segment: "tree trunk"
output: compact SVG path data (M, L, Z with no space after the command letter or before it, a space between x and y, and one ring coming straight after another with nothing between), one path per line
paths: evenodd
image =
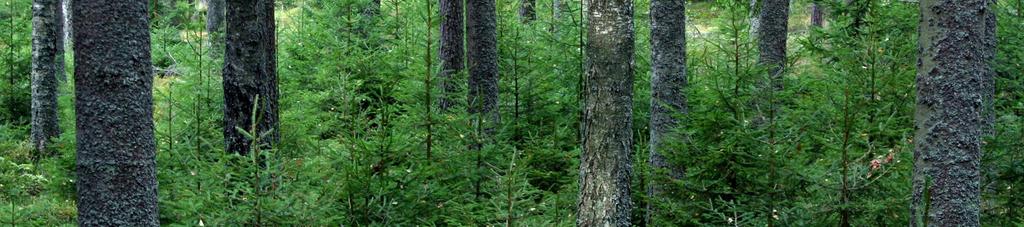
M758 34L757 34L760 29L760 19L759 17L761 9L761 6L765 0L750 0L750 28L749 33L750 31L751 38L756 39Z
M562 15L562 11L563 11L565 6L564 5L563 0L552 0L552 16L554 20L556 20L560 19Z
M439 0L440 12L442 19L440 26L440 45L439 56L442 66L439 77L443 91L439 103L441 111L446 111L455 106L457 102L454 98L461 90L456 77L460 75L465 66L464 55L465 55L464 42L464 7L463 0Z
M684 114L688 111L686 95L684 89L687 83L685 9L685 0L652 0L650 4L651 24L651 44L652 58L650 126L650 152L649 163L654 172L653 176L661 176L660 172L667 171L672 179L680 179L683 175L683 169L679 166L671 165L663 154L664 148L663 138L675 138L671 132L679 125L675 115ZM657 213L655 200L662 198L662 184L665 184L662 177L654 177L649 181L648 196L651 200L648 204L647 222L650 226Z
M220 57L224 51L224 32L225 4L225 0L208 0L206 16L206 29L208 38L211 45L211 52L213 57Z
M64 16L63 21L64 34L63 36L64 46L69 47L73 44L73 35L72 16L73 16L72 11L72 0L62 0L63 16Z
M50 139L57 137L60 133L58 118L58 78L63 77L63 52L64 44L62 40L63 33L62 9L60 0L33 0L32 68L31 93L32 98L31 119L31 137L32 143L38 154L36 158L40 158L49 153L48 144Z
M814 27L819 28L823 26L823 10L822 10L820 5L816 2L811 4L811 10L810 23L812 27Z
M758 25L757 36L759 52L759 64L769 68L770 76L770 83L772 87L778 90L782 88L781 77L786 61L786 52L788 32L789 0L758 0L762 3L758 15L759 27Z
M158 204L155 155L156 151L153 120L152 77L149 24L146 0L94 0L90 1L74 1L75 63L75 104L77 120L77 165L78 221L79 226L158 226Z
M225 102L224 129L226 151L246 155L251 150L269 148L279 140L278 113L278 92L276 68L276 46L274 12L274 2L270 0L227 0L227 34L225 60L223 71L223 85ZM250 132L255 138L248 138L239 129ZM257 147L252 147L254 139L258 140Z
M586 52L588 60L587 64L585 93L587 98L584 102L582 154L581 152L577 226L629 226L632 206L630 187L632 171L632 101L634 74L633 63L634 48L633 13L632 0L594 0L589 3L587 12L589 21Z
M915 119L915 139L913 185L910 226L979 226L980 192L980 166L984 135L992 123L987 113L988 104L992 102L994 91L993 82L994 72L990 65L995 53L995 16L987 0L971 0L951 1L921 0L920 5L921 16L919 28L919 53L917 83L917 103Z
M496 24L496 9L495 0L467 0L466 32L468 48L469 78L468 83L469 91L467 100L469 113L481 115L483 121L481 127L491 133L496 127L499 121L498 102L498 58Z
M535 4L536 0L521 0L520 4L519 13L520 20L524 23L528 23L536 19Z

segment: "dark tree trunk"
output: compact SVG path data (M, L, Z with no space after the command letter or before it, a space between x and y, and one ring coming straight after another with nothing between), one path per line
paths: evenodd
M917 81L917 103L915 121L913 194L911 199L910 226L979 226L980 200L980 168L984 136L992 123L987 106L992 102L994 91L993 82L994 72L990 65L996 49L995 34L995 15L989 5L990 0L969 0L953 1L921 0L920 5L921 16L919 28L919 53Z
M781 77L786 61L786 52L788 33L789 0L757 0L761 3L758 18L759 24L757 32L757 36L759 52L759 64L769 68L771 86L776 89L781 89Z
M634 49L633 12L632 0L596 0L589 2L587 13L589 21L586 51L587 63L583 123L582 149L581 153L577 226L629 226L632 207L630 184L632 173L632 100L634 75L633 62Z
M149 21L147 15L147 0L92 0L88 1L74 1L75 63L75 98L77 138L77 165L78 221L79 226L158 226L158 205L155 154L156 150L153 119L152 83L153 79L150 51Z
M474 114L481 114L485 130L489 132L496 128L499 120L498 103L498 58L496 24L496 9L495 0L467 0L466 31L468 48L467 48L469 68L468 92L468 112Z
M811 7L811 11L810 22L811 26L819 28L823 26L823 22L824 18L823 15L823 11L818 3L814 2L816 3L812 3Z
M464 55L465 55L464 42L464 7L463 0L439 0L441 21L440 26L440 47L439 56L442 66L439 77L443 91L439 103L441 111L446 111L455 106L457 102L454 97L461 91L457 76L462 72L465 66Z
M38 154L37 159L49 153L48 144L50 139L57 137L60 133L58 118L58 79L63 76L63 52L64 44L62 39L63 33L63 26L61 0L33 0L32 68L31 93L32 98L31 119L31 141Z
M278 92L276 68L276 46L274 12L274 2L270 0L227 0L227 34L225 58L223 73L223 85L225 102L224 129L226 151L236 153L245 154L258 147L252 147L254 139L258 140L257 146L261 149L269 148L279 140L278 113ZM257 138L247 138L239 129L247 131Z
M226 10L225 9L225 0L208 0L206 16L206 28L208 39L212 46L211 48L211 52L214 57L219 57L224 51L224 32L225 22L224 22Z
M520 4L519 13L520 20L524 23L528 23L536 19L536 13L535 6L536 0L521 0Z
M685 0L652 0L650 4L651 24L651 42L652 60L651 91L652 95L650 111L650 152L649 163L655 173L651 176L656 176L649 181L648 195L651 200L648 204L647 223L652 225L653 217L657 216L657 204L655 200L662 198L663 184L667 184L661 176L660 172L667 172L672 179L680 179L683 175L683 167L670 164L664 155L665 138L679 138L671 133L678 125L677 115L688 113L687 98L684 91L687 83L685 11Z

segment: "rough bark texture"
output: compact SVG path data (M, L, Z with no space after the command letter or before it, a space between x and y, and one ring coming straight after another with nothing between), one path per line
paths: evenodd
M652 94L650 112L650 150L649 164L654 170L654 176L659 176L666 171L672 179L680 179L683 175L683 167L670 164L664 155L664 137L673 138L671 132L677 128L679 122L676 116L687 113L687 98L684 91L687 81L685 21L685 0L652 0L650 4L651 24L651 41L652 61L651 90ZM648 196L652 201L648 204L647 223L651 224L652 218L657 216L655 200L662 198L662 177L655 177L649 181Z
M995 16L990 8L988 0L965 0L957 1L935 0L922 0L920 4L921 18L919 29L919 50L917 85L917 103L915 119L915 156L911 205L911 226L979 226L980 193L980 164L985 131L991 125L986 108L993 98L993 71L990 64L995 52Z
M810 23L812 27L822 27L824 18L823 15L823 11L818 3L814 2L811 6L811 10Z
M521 0L520 4L519 13L520 20L524 23L528 23L536 19L536 15L535 6L536 0Z
M633 62L634 48L633 9L632 0L594 0L589 2L587 13L589 22L586 51L587 63L585 92L587 97L584 103L582 147L580 171L577 226L629 226L632 206L630 184L632 172L632 100L634 75Z
M464 7L463 0L439 0L440 16L442 17L440 25L440 45L439 56L442 66L439 77L443 93L439 102L440 108L443 112L457 105L454 96L460 93L461 89L457 78L463 70L465 66L464 55L465 57L464 40Z
M786 51L788 32L789 0L759 0L761 5L758 14L759 27L756 31L759 51L759 63L765 67L769 67L771 75L770 77L772 86L779 89L781 88L781 73L786 62Z
M212 46L211 52L215 57L220 56L224 51L224 31L225 23L224 21L226 12L225 5L226 5L225 0L208 0L206 16L206 29L208 38Z
M49 140L58 136L60 132L58 118L58 79L63 76L63 51L64 45L62 37L63 27L61 0L33 0L32 56L31 87L31 141L38 154L43 155L49 153L48 144Z
M496 126L499 120L498 103L498 57L496 23L496 9L495 0L467 0L466 28L468 61L469 65L468 96L468 113L481 114L486 128L490 131Z
M75 72L77 147L77 189L78 225L83 226L158 226L157 190L153 112L149 22L147 15L147 0L93 0L89 1L74 1L74 49L77 54L75 60Z
M73 42L73 37L72 15L73 17L72 10L72 0L62 0L64 21L63 23L64 33L63 37L64 41L64 45L67 47L71 46Z
M276 68L276 47L274 13L274 2L270 0L227 0L227 34L223 82L225 103L224 124L224 134L227 152L246 154L251 150L253 141L237 129L253 132L253 122L256 123L255 132L251 135L258 137L261 150L268 148L279 140L278 113L278 92Z

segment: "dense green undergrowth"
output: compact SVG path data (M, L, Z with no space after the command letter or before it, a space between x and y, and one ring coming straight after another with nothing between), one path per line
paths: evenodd
M160 72L154 91L161 224L177 226L211 225L390 226L439 225L472 226L502 225L543 226L572 226L577 195L579 90L583 66L580 1L568 1L557 19L548 1L539 1L538 20L523 25L517 17L518 0L498 0L501 91L501 123L492 137L476 126L483 120L459 108L437 110L438 21L436 1L383 0L381 12L372 19L361 15L369 0L278 0L277 22L282 141L273 150L263 151L266 167L256 164L259 157L231 155L222 152L220 58L205 38L202 6L181 2L152 20L153 63ZM915 3L900 1L869 1L851 8L830 0L826 28L807 27L808 1L794 1L784 92L771 94L757 88L765 72L756 65L756 46L749 37L749 5L741 1L695 1L688 5L689 87L690 111L672 143L668 158L688 169L684 180L668 181L646 167L649 88L648 0L635 1L637 41L634 123L636 154L633 194L636 207L646 207L645 185L654 181L672 184L669 203L651 204L670 211L657 216L657 226L734 225L830 226L847 216L854 226L906 226L912 152L918 9ZM73 87L65 81L60 99L63 135L56 140L57 155L33 163L27 138L31 20L28 0L13 0L0 11L3 59L0 108L0 224L49 226L76 224ZM986 226L1024 225L1024 194L1017 193L1024 184L1024 65L1024 20L1018 0L1006 0L995 6L999 13L999 54L994 66L998 71L995 133L988 139L984 163L982 219ZM753 100L767 95L777 101L779 110L771 122L756 122ZM643 224L644 209L634 209L634 224Z

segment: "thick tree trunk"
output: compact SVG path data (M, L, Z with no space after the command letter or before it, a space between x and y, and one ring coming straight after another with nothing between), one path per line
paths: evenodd
M651 44L652 58L650 126L650 152L649 163L654 172L653 176L661 176L660 172L667 172L672 179L680 179L683 175L683 167L670 164L664 155L665 138L674 138L672 132L678 125L677 115L684 114L688 111L687 100L684 90L687 83L685 9L685 0L652 0L650 4L651 24ZM662 198L662 184L666 184L661 177L655 177L649 181L648 196L651 200L648 204L647 223L652 224L652 218L657 216L657 204L654 200Z
M224 30L225 24L224 20L226 11L225 6L226 5L225 0L208 0L206 16L206 26L207 36L212 46L211 49L212 56L217 57L221 56L224 52Z
M236 153L245 154L254 149L252 139L257 139L259 148L264 149L269 148L279 140L278 113L278 90L276 68L276 46L274 12L274 2L270 0L227 0L227 34L225 58L223 73L223 83L225 103L224 128L226 151ZM250 132L255 138L247 138L239 129Z
M77 130L77 161L78 225L83 226L158 226L158 205L155 154L156 150L153 119L152 83L153 79L150 51L149 21L147 15L147 0L92 0L88 1L74 1L75 75Z
M536 19L536 15L535 6L536 0L520 0L520 7L518 12L521 22L528 23Z
M587 12L589 21L587 43L586 98L584 102L582 154L581 152L577 226L629 226L632 206L630 187L632 171L632 101L634 74L633 63L634 48L633 11L632 0L594 0L589 3Z
M757 36L759 53L759 64L769 68L770 76L770 85L776 89L781 89L781 75L786 62L786 53L788 33L789 0L757 0L761 2L758 18L759 23L757 32Z
M979 226L980 194L980 166L984 136L991 123L987 108L993 97L993 70L990 65L995 53L995 16L987 0L970 0L952 1L922 0L920 4L921 18L919 29L919 53L917 84L917 103L915 119L915 139L913 185L910 226Z
M469 68L468 92L468 112L474 114L480 114L484 122L482 126L487 132L492 132L499 122L498 101L498 58L496 24L496 9L495 0L467 0L466 31L468 48L467 48Z
M441 111L446 111L455 106L457 102L454 97L461 91L457 76L460 76L465 66L464 55L465 57L464 40L464 7L463 0L439 0L440 12L442 19L440 26L440 45L439 56L442 66L439 77L443 91L439 103Z
M819 3L814 2L816 3L812 3L811 7L811 11L810 22L811 26L819 28L823 26L823 22L824 18L823 15L823 11Z
M32 98L31 119L31 141L38 154L37 159L49 153L48 142L60 134L58 118L58 79L63 76L63 52L64 44L62 40L63 26L61 0L33 0L32 68L31 93Z

